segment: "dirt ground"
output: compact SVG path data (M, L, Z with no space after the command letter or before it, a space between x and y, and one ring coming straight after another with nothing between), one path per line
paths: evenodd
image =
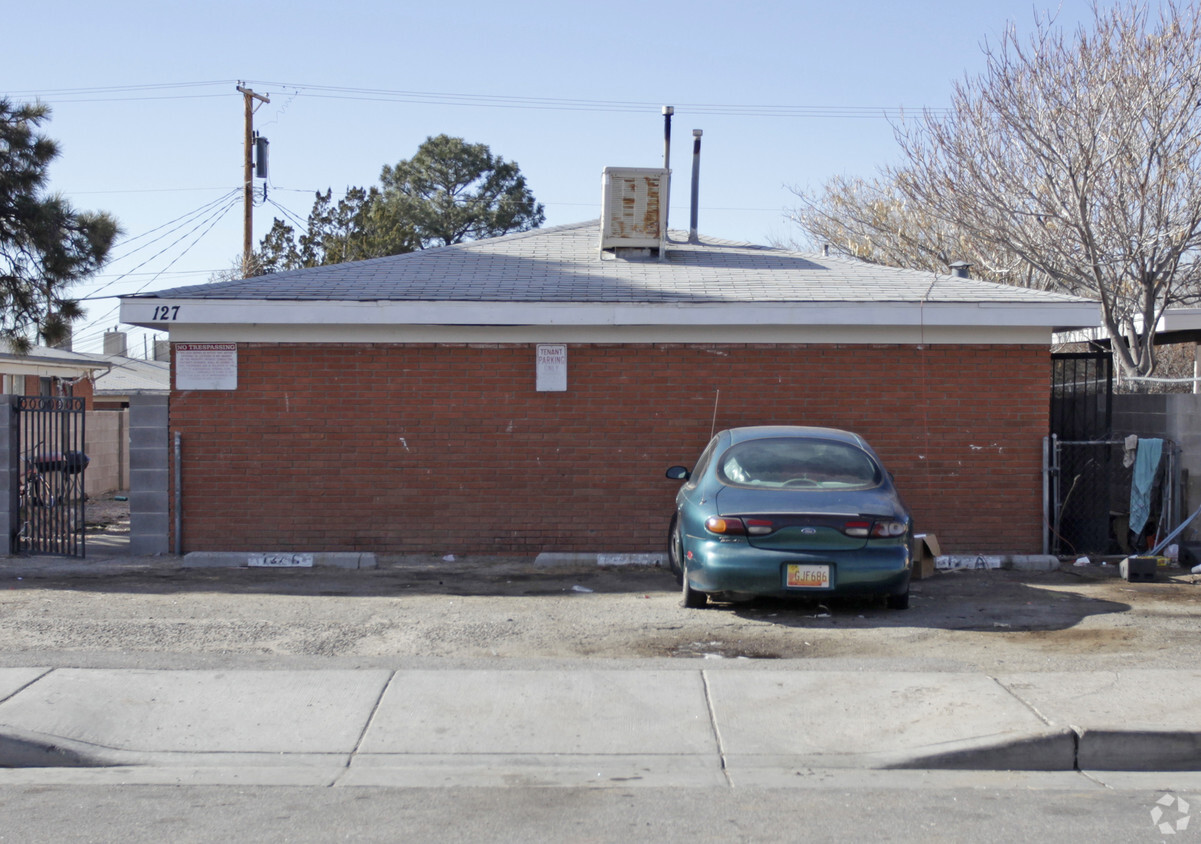
M129 503L126 493L109 493L104 495L88 498L85 504L85 526L89 536L104 535L127 536L129 532Z
M1112 566L1071 567L1045 574L997 571L944 572L913 584L911 609L892 612L873 600L789 603L769 600L688 611L680 606L674 580L665 570L645 567L540 568L518 558L382 559L378 570L294 569L180 569L175 561L119 573L58 575L0 564L0 665L167 667L286 665L290 667L396 666L433 658L467 661L665 659L786 660L793 667L1009 672L1147 667L1196 669L1201 653L1201 577L1166 569L1155 583L1126 583ZM112 500L89 506L89 530L95 534L128 531L126 503Z

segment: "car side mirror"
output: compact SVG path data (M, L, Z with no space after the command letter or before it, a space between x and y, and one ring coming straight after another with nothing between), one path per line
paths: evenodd
M683 481L689 480L691 476L691 472L684 466L672 466L666 470L665 476L670 479L674 480Z

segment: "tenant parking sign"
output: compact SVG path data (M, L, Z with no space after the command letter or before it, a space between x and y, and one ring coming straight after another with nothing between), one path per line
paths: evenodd
M537 344L536 361L536 391L567 391L567 348L565 344Z

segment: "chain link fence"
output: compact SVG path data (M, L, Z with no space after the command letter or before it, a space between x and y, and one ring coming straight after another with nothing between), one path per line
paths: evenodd
M1134 469L1133 440L1064 441L1052 435L1045 450L1047 517L1045 550L1055 555L1113 555L1143 552L1154 546L1156 537L1164 536L1181 521L1180 446L1169 440L1163 440L1162 455L1151 488L1150 516L1145 527L1136 533L1130 530L1131 492Z

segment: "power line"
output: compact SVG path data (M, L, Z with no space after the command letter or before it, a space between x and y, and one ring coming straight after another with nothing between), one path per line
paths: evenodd
M659 111L663 101L614 100L422 91L358 87L330 86L254 80L245 80L243 84L276 87L294 94L326 99L491 108L617 112ZM943 113L947 108L912 107L876 105L866 106L756 104L752 103L685 103L675 104L678 110L701 115L782 118L863 119L898 119L908 113ZM178 99L225 96L221 93L184 95L163 93L170 91L235 84L238 79L198 82L7 92L8 97L47 97L62 102L162 99Z
M170 83L154 83L137 85L103 86L15 91L6 92L3 96L37 96L43 94L64 94L71 95L94 94L109 94L123 92L140 92L154 90L172 90L184 88L226 86L234 80L212 80L208 81Z
M139 292L160 276L189 251L196 243L206 233L237 203L239 191L234 191L222 198L225 202L223 206L217 207L218 200L203 206L195 212L191 212L176 220L192 220L201 213L208 212L208 216L201 220L191 229L127 272L120 275L93 291L87 296L81 297L80 301L88 301L102 298L98 294L120 282L130 275L161 256L208 222L208 228L165 267L157 273L152 274L151 279L135 292ZM147 244L156 243L168 235L178 231L179 226ZM137 237L144 237L170 224L170 222ZM140 250L134 250L113 260L120 260Z
M268 204L282 212L289 221L299 226L302 230L307 231L308 227L308 221L300 219L299 215L284 206L273 200L268 200Z
M206 221L209 225L196 236L186 248L171 260L163 270L167 270L183 257L234 207L239 203L237 195L223 208L219 209L191 230L134 269L137 269L158 257L189 235L195 233ZM82 326L85 331L92 326L106 321L119 310L119 304ZM159 272L131 293L121 294L125 296L137 295L151 285L163 272ZM95 292L98 293L121 280L121 276ZM94 295L83 298L79 301L87 301L111 297L101 297ZM83 337L89 336L83 333Z
M141 234L123 239L117 245L122 247L135 242L170 226L193 219L240 193L240 189L233 189L219 197L156 227ZM123 255L110 259L110 261L119 261L131 254L156 242L176 230L177 227Z

